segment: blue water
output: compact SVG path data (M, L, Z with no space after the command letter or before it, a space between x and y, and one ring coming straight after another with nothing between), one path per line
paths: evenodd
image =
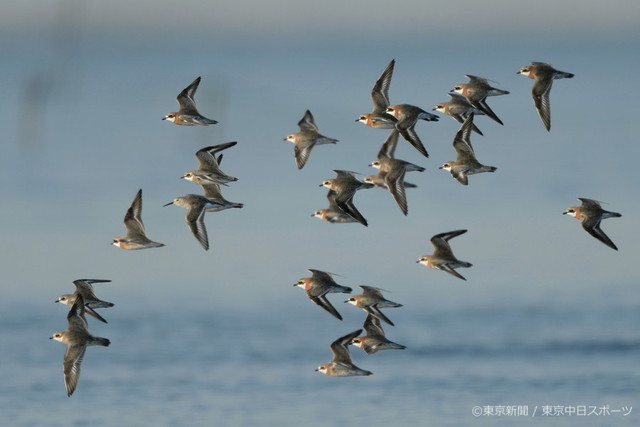
M189 46L170 41L82 39L61 48L54 40L2 42L0 126L4 131L0 172L3 287L0 302L0 426L122 425L311 426L639 425L640 297L636 264L640 251L637 104L624 90L635 87L638 58L631 40L569 40L539 44L525 38L497 38L488 44L406 46L292 45L219 43ZM471 136L479 161L499 167L495 174L474 175L466 188L436 167L455 156L450 143L459 125L449 118L417 125L431 158L422 158L408 145L399 145L397 155L428 169L407 179L419 187L408 191L409 215L404 218L388 193L376 190L357 195L356 204L371 225L329 225L309 216L327 203L319 183L341 168L365 173L387 134L354 123L359 114L370 110L370 87L392 57L397 61L390 92L392 102L417 104L427 110L447 99L446 92L470 73L491 78L512 94L490 102L506 126L486 120L476 121L486 136ZM292 286L310 267L337 273L339 284L379 286L404 307L386 311L396 325L384 327L390 339L408 348L369 355L352 348L355 364L374 373L371 377L329 378L313 371L331 358L329 346L334 339L361 327L365 313L343 302L341 294L329 297L344 317L343 323L328 315ZM244 208L206 216L212 250L204 252L187 229L182 208L161 205L198 188L178 177L195 166L194 153L201 147L237 139L238 144L224 156L224 171L240 179L223 192L229 200L246 203ZM88 348L76 394L66 397L62 372L63 346L47 338L65 327L67 308L52 303L60 294L72 291L71 281L81 278L113 279L97 288L98 295L116 306L102 311L109 325L89 321L91 333L111 339L110 348ZM552 93L552 133L544 131L530 99L531 82L515 72L533 59L548 61L577 77L555 83ZM432 250L427 238L436 233L466 227L470 231L454 241L456 255L474 265L462 271L468 282L415 264L418 257ZM149 237L168 245L159 249L125 253L108 244L123 231L122 218L138 188L143 188L143 217ZM561 215L579 197L596 198L624 216L604 221L603 228L621 250L615 252L589 236L574 219ZM340 139L337 145L317 147L302 172L295 168L291 143L282 141L309 108L323 134ZM210 128L183 128L160 120L176 107L175 95L198 75L204 76L196 97L202 113L221 122ZM542 416L543 407L607 407L611 415ZM475 406L488 409L509 406L526 407L528 416L473 416Z
M61 363L64 346L47 338L51 328L64 327L65 307L21 303L3 314L2 343L11 343L2 350L2 425L300 425L468 425L637 425L640 376L637 370L640 342L636 331L640 316L636 305L608 303L604 307L594 301L484 306L469 305L447 308L410 306L386 311L398 326L385 328L389 338L408 347L402 351L384 351L369 356L357 348L351 349L354 363L375 373L370 377L330 378L314 371L315 367L330 360L329 343L338 336L359 328L365 313L353 307L337 305L345 319L341 323L305 300L298 306L278 306L243 312L224 309L220 303L206 309L185 297L179 305L139 305L132 301L116 301L116 307L103 311L109 325L90 321L92 333L111 339L110 348L90 347L87 352L78 389L70 399L65 395ZM632 408L628 416L616 412L599 416L541 416L544 406ZM512 406L527 406L530 415L473 417L473 406Z

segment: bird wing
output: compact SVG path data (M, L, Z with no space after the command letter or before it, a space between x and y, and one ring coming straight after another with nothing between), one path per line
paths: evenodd
M310 156L312 150L315 145L316 141L313 139L309 139L307 140L303 140L298 143L294 146L294 156L298 169L302 169L308 160Z
M371 93L371 97L373 105L373 113L384 113L389 104L389 99L388 92L390 84L395 63L395 59L391 61L382 73L374 85Z
M81 365L86 349L86 345L69 345L65 353L63 360L63 369L66 389L68 396L71 396L75 390L79 379Z
M124 217L124 224L127 231L127 237L146 237L143 222L141 218L142 204L142 189L140 189L134 198Z
M200 205L192 207L188 212L186 216L186 220L191 231L195 237L205 250L209 250L209 245L207 232L206 227L204 223L204 212L205 214L204 204L200 204Z
M618 250L617 246L613 243L611 239L604 233L600 227L601 218L599 217L588 217L582 221L582 227L591 235L606 245L610 247L615 250Z
M199 115L196 106L194 99L195 92L200 82L201 78L202 77L198 77L178 95L177 100L179 107L179 113L189 115Z
M376 305L377 304L373 304L364 308L366 312L389 324L393 326L394 326L394 323L385 315L380 311Z
M384 158L394 158L395 152L397 145L399 133L398 129L393 129L381 147L377 155L377 159Z
M314 132L318 133L319 131L317 126L315 123L313 116L309 110L306 110L302 118L298 123L300 130L304 132Z
M549 96L553 81L553 77L552 74L545 74L536 79L535 80L532 89L532 95L536 109L546 129L550 130L551 125L550 108L550 98Z
M466 281L466 279L447 263L442 263L444 264L440 264L437 268L450 274L454 275L454 276Z
M330 347L333 357L332 362L339 363L351 363L351 357L349 352L348 347L353 338L357 337L362 331L362 329L358 329L358 330L350 333L344 336L339 338L333 342Z
M409 123L405 120L401 120L396 123L396 127L405 140L406 140L424 156L429 157L426 149L422 143L415 130L413 126L407 126Z
M85 318L85 303L82 294L78 293L76 297L75 301L67 315L68 327L68 331L78 331L87 332L89 327Z
M367 332L367 336L385 336L384 331L380 323L380 319L373 315L368 313L363 326L364 330Z
M310 295L310 299L316 304L340 320L342 320L342 317L332 304L330 303L326 297L326 295L321 295L317 297L311 297Z
M404 215L408 215L408 205L404 183L405 169L403 168L394 168L389 171L385 177L385 182L389 191Z

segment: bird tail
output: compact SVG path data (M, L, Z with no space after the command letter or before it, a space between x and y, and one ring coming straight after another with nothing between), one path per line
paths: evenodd
M94 337L94 340L93 345L98 345L108 347L110 344L110 340L105 338L99 337Z
M392 342L391 342L387 344L387 345L389 349L406 349L406 346L402 345Z

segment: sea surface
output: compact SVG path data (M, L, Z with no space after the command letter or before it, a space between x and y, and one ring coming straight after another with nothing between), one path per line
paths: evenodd
M53 38L2 41L0 120L3 136L0 169L2 256L0 260L0 426L624 426L640 426L640 297L637 259L640 252L637 104L628 91L636 86L639 61L634 40L547 40L546 45L516 38L452 45L433 39L421 46L271 43L267 40L234 45L231 40L185 45L172 40ZM471 135L479 161L499 168L494 174L473 175L465 188L437 166L455 156L451 143L459 125L448 117L416 127L431 156L427 160L402 140L396 155L428 169L406 178L419 186L408 191L409 215L404 217L388 193L375 189L356 195L356 204L370 224L330 225L310 216L328 203L319 184L340 168L366 174L387 134L354 122L359 114L370 111L369 90L391 58L396 64L390 91L391 102L416 104L429 111L468 73L489 78L512 94L489 101L506 126L481 117L475 121L485 136ZM359 285L378 286L403 307L384 311L397 326L384 325L388 338L408 348L369 355L352 347L353 363L374 373L370 377L330 378L313 370L331 359L330 342L363 326L365 312L345 303L346 295L328 296L345 319L341 322L314 305L294 283L311 268L337 273L336 281L360 293ZM182 208L164 205L177 196L200 189L178 178L196 165L194 153L202 147L236 140L239 144L224 153L223 171L240 179L223 190L225 197L246 207L205 216L212 249L204 252L188 230ZM95 284L97 295L116 306L101 311L108 325L89 319L90 333L111 339L111 347L87 349L77 390L67 398L62 373L64 346L47 338L66 327L68 307L53 303L60 294L73 292L73 279L111 279L113 283ZM532 60L547 61L577 77L553 83L551 133L544 130L530 98L531 81L515 73ZM603 221L603 228L620 249L615 252L587 234L576 220L561 213L579 197L599 199L624 216ZM431 252L431 235L458 228L470 231L452 241L456 255L474 266L460 271L467 281L416 264L417 257ZM123 215L140 187L143 191L143 218L149 237L166 247L128 253L109 245L113 238L124 233ZM312 111L322 134L341 140L337 145L316 147L303 171L295 168L292 145L282 139L294 131L306 108ZM221 122L209 128L179 128L160 119L176 107L176 95L200 74L203 78L195 98L202 113Z
M329 342L360 327L365 314L351 305L340 304L341 296L330 296L345 318L341 323L306 300L298 306L272 306L249 311L224 309L222 301L206 309L188 298L179 304L143 304L133 301L117 301L115 307L101 311L110 324L89 321L92 333L111 339L111 347L89 347L85 356L78 388L70 399L65 394L62 371L63 346L46 338L57 328L64 328L66 307L29 302L14 306L2 314L1 342L5 343L0 361L3 371L1 424L9 426L90 425L108 426L183 425L257 426L412 425L457 426L463 425L638 426L639 415L640 375L636 369L640 351L637 329L640 317L636 304L589 298L578 301L550 301L538 304L463 305L445 308L433 304L423 308L408 303L406 307L385 310L396 326L384 326L388 337L408 349L383 351L370 355L352 346L353 363L374 373L371 377L331 378L314 371L317 365L330 361Z

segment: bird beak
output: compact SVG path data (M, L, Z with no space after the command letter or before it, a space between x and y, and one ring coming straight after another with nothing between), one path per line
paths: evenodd
M162 206L165 207L173 204L173 202L170 202L164 205Z

